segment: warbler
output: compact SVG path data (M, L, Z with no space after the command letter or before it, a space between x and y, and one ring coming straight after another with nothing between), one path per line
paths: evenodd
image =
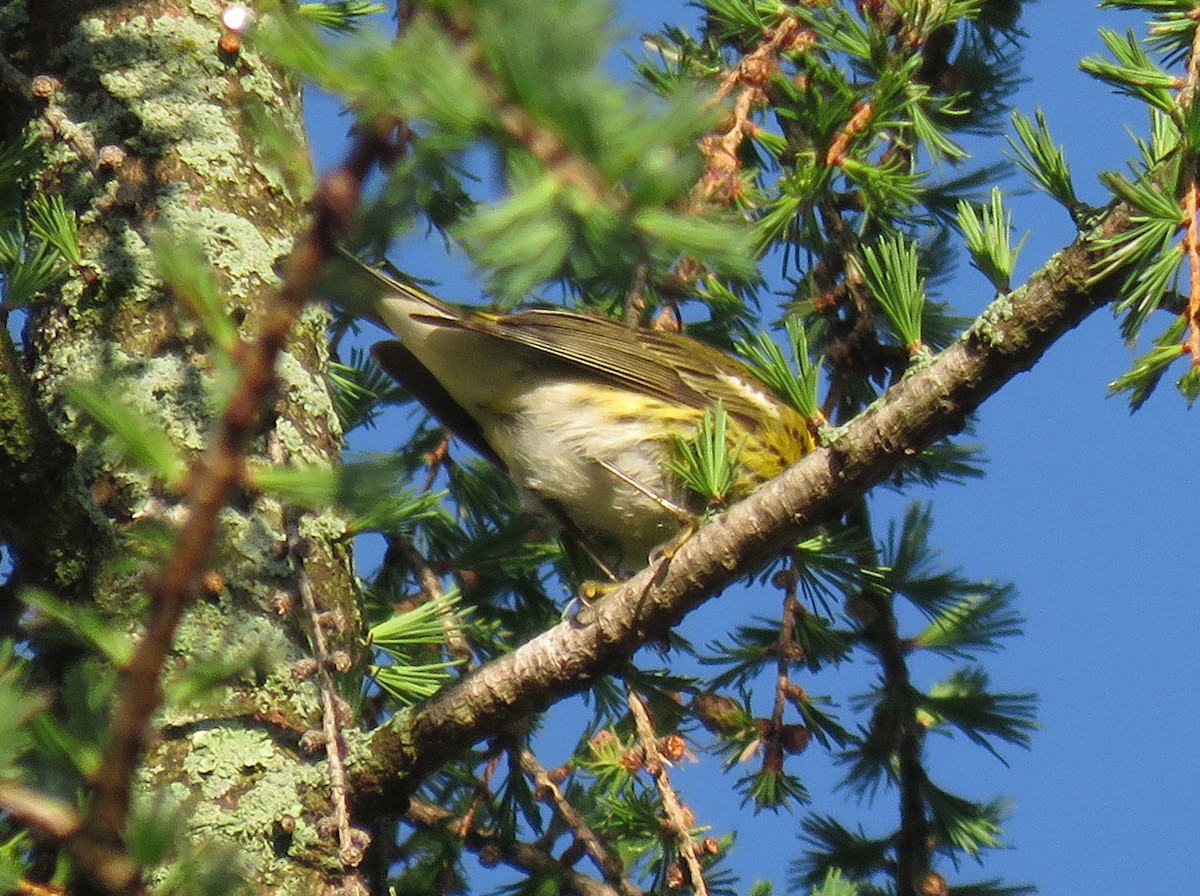
M802 414L780 399L739 359L686 335L633 328L609 319L560 310L526 310L500 315L452 307L414 285L395 280L346 256L339 266L336 283L323 287L338 303L391 331L397 338L376 343L371 351L377 362L458 437L505 471L522 491L577 538L603 571L633 571L685 527L680 514L701 509L670 464L680 440L692 437L707 411L724 408L730 444L737 450L738 471L729 498L741 498L812 449L815 440Z

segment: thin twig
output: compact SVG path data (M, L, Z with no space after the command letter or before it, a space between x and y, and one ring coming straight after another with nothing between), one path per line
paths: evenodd
M854 138L864 132L874 114L875 110L873 102L869 100L859 104L850 119L840 130L828 147L825 158L825 164L830 167L840 167L845 160L846 152Z
M922 759L925 728L915 714L883 713L874 720L867 744L876 750L896 755L900 828L895 838L896 860L896 893L900 896L916 896L918 883L929 873L932 857L927 802L928 777ZM907 660L907 645L900 636L894 604L896 594L865 587L858 596L871 609L864 625L867 642L874 651L882 669L884 690L899 700L911 690L911 680ZM880 564L871 539L871 524L866 498L859 498L847 513L847 520L863 537L858 562L863 568L877 568Z
M69 144L82 159L91 165L95 165L98 155L94 140L87 129L73 121L70 117L53 99L53 94L59 83L57 79L47 75L30 78L0 54L0 86L21 97L35 107L42 105L40 116L53 136L59 137Z
M572 805L554 779L528 747L514 751L520 768L534 780L539 796L549 803L586 852L608 883L624 896L641 896L642 891L624 874L624 863L610 848L605 840L591 826L578 810Z
M621 896L620 892L604 883L563 865L544 849L500 835L489 829L473 826L467 832L463 840L465 846L478 855L482 864L491 866L501 862L527 874L543 874L557 883L565 896ZM436 828L458 832L460 819L448 810L419 799L412 799L404 817L411 824L425 828Z
M1193 367L1200 366L1200 217L1200 157L1194 151L1185 156L1187 182L1183 199L1186 222L1184 245L1189 265L1189 296L1186 310L1187 332L1183 345L1190 356L1190 362ZM1188 58L1186 83L1180 93L1179 101L1182 106L1189 106L1197 101L1197 89L1200 85L1200 29L1196 29Z
M803 611L796 594L796 572L790 567L776 574L775 581L781 585L785 593L776 647L777 677L772 712L764 749L764 770L770 772L782 772L784 726L783 717L789 694L796 690L790 679L791 664L796 661L799 648L795 642L795 622Z
M510 97L493 70L475 34L478 25L465 5L452 14L440 14L437 21L448 36L458 44L473 74L486 93L486 102L504 132L544 165L548 172L554 175L562 185L574 188L590 201L601 201L619 213L629 207L628 196L610 186L607 177L586 159L572 150L557 131L546 127L520 104Z
M666 816L668 826L678 843L694 893L698 896L707 896L708 891L703 876L703 872L691 833L694 821L674 791L666 771L668 764L659 749L656 735L644 703L633 687L632 682L628 682L627 702L634 720L638 735L646 754L646 768L653 778Z
M441 582L428 561L414 545L411 538L403 534L395 534L387 538L389 551L393 551L410 568L420 587L423 597L422 603L434 601L441 607L444 594ZM458 662L458 668L468 671L476 666L474 654L464 634L459 620L452 609L446 609L441 615L447 650L450 656Z
M0 84L9 92L23 98L28 102L33 102L32 82L30 78L21 71L10 61L4 55L0 54Z
M474 825L474 819L485 799L492 795L490 782L498 766L501 753L500 748L494 748L488 757L483 773L476 784L471 803L459 821L457 831L458 836L465 839L469 831Z
M65 842L77 832L81 823L80 817L73 807L56 799L12 782L0 781L0 812L15 819L42 839L54 842Z
M767 101L765 88L780 69L780 54L814 38L793 16L786 15L775 27L764 30L762 41L723 74L709 102L711 106L721 104L737 89L738 93L734 100L727 124L700 139L699 148L705 160L705 171L692 192L693 206L698 209L702 204L715 200L727 203L742 198L742 185L739 175L741 167L739 152L742 142L756 133L758 127L752 119L753 110Z
M1186 311L1187 333L1184 340L1184 349L1189 353L1191 366L1200 365L1200 217L1200 162L1193 157L1190 166L1189 181L1186 187L1183 204L1187 221L1183 243L1189 267L1189 299Z
M330 656L324 630L309 577L303 566L302 550L293 552L299 573L298 589L304 609L308 617L312 634L322 708L322 726L330 783L330 798L339 841L339 858L344 866L354 868L361 864L366 843L366 833L352 830L348 801L345 766L345 746L341 733L343 722L340 718L336 689L330 670Z
M624 298L622 320L627 326L636 327L641 325L646 306L646 293L647 267L644 262L638 264L635 270L633 280Z
M62 887L33 881L23 878L18 881L16 890L17 896L64 896L66 890Z

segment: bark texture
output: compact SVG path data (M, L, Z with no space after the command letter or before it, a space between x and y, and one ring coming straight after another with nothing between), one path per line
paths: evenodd
M163 431L191 460L199 456L220 406L223 373L206 333L161 286L152 257L152 239L191 239L201 245L219 280L228 311L245 337L252 337L278 285L273 269L305 222L303 185L289 182L247 125L248 118L266 108L282 127L301 139L300 87L247 50L231 56L218 50L220 3L6 3L0 5L0 51L5 61L4 133L36 140L44 153L28 189L62 195L80 220L84 259L56 292L30 308L20 340L0 336L0 483L0 532L15 551L14 587L32 585L97 609L111 623L135 635L146 610L145 578L170 545L161 535L180 523L181 496L119 457L104 434L77 411L66 393L72 381L97 383ZM303 573L321 609L341 612L348 642L357 628L356 590L338 519L293 511L280 501L245 493L223 512L211 570L177 631L163 684L165 699L133 790L132 815L150 810L147 794L165 794L166 808L179 807L193 847L229 846L264 891L312 893L340 867L316 827L329 812L325 764L299 750L300 735L322 722L316 686L292 676L293 664L310 656L308 625L293 598ZM251 454L276 465L330 464L342 439L326 386L326 316L316 307L307 310L277 366L277 390L263 413ZM172 686L198 662L245 661L245 673L200 700L172 700ZM47 650L46 679L60 681L71 658ZM137 566L110 562L131 554L145 559Z

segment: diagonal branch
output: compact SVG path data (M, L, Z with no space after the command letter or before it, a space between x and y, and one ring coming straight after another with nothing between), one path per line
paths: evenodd
M570 830L575 839L589 855L609 886L620 896L642 896L642 893L624 873L624 863L605 840L588 822L580 811L570 802L552 773L546 770L528 747L521 747L513 752L523 772L535 781L538 798L552 806L561 820Z
M442 828L463 837L465 846L478 854L485 865L501 862L526 873L543 875L555 881L565 896L619 896L623 891L586 875L563 864L537 846L512 839L478 827L472 827L463 833L455 831L461 820L448 810L424 801L414 801L405 814L405 819L414 825L427 828Z
M1023 287L995 301L963 336L927 364L904 377L877 402L833 435L832 439L684 542L672 559L645 570L597 603L584 620L566 620L514 651L492 661L376 730L351 763L352 783L364 811L396 811L426 776L479 740L493 735L515 719L540 711L615 669L649 638L663 635L686 614L783 550L806 528L831 520L851 502L931 443L960 429L969 414L1016 375L1032 367L1055 341L1104 304L1118 280L1093 281L1091 274L1099 252L1095 242L1129 228L1129 207L1115 204L1093 230L1051 258Z
M628 689L627 701L645 756L643 767L653 778L665 816L665 830L677 840L679 852L679 861L695 896L708 896L709 891L691 833L695 818L689 818L689 811L681 802L666 773L667 763L658 748L656 735L645 704L634 688L631 682L627 682Z

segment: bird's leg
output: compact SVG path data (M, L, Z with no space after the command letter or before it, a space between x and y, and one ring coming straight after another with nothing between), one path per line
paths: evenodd
M651 563L671 559L682 544L688 540L700 526L701 518L659 491L609 461L598 460L600 466L623 483L655 503L678 521L682 531L656 548L647 559ZM623 581L593 548L586 536L574 524L563 510L552 502L541 501L555 517L564 532L591 560L607 581L586 580L582 582L575 597L564 611L564 616L571 615L572 607L577 603L583 608L618 587Z
M683 526L692 524L695 519L695 515L660 492L642 482L635 477L608 461L600 460L599 464L605 469L626 484L654 502L677 518Z
M539 497L538 502L560 527L560 536L576 546L592 563L606 581L599 581L589 578L581 582L574 596L569 600L562 613L563 618L576 617L580 610L586 609L595 600L619 586L622 581L614 569L600 556L587 537L556 502Z
M648 559L651 564L663 559L670 560L678 550L698 529L702 518L608 461L600 460L600 465L623 482L657 504L676 518L682 527L680 532L653 550Z

